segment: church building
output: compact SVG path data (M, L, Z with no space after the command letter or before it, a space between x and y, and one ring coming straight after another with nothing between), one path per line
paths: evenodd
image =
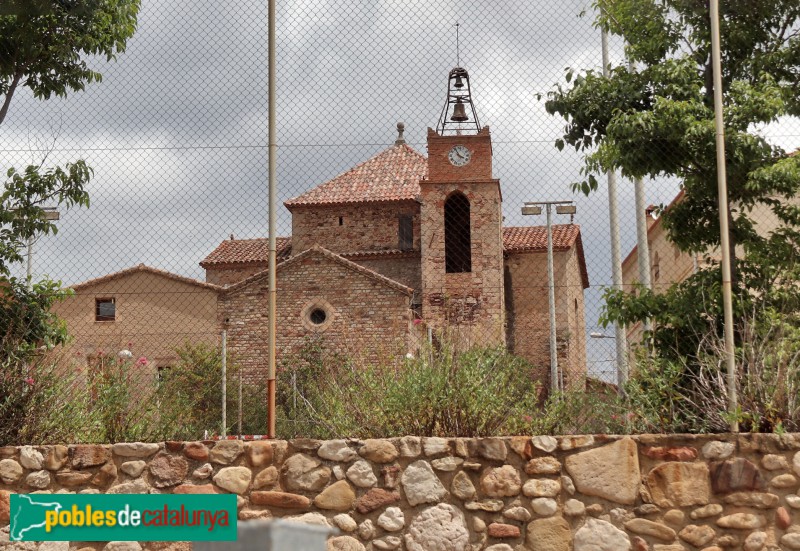
M292 216L292 236L278 239L277 292L277 361L286 361L312 338L356 361L393 363L409 354L417 354L426 340L453 339L457 346L503 346L541 368L541 384L549 386L549 343L547 257L547 234L545 226L505 227L503 223L501 183L492 174L492 140L489 128L480 126L470 90L468 73L459 67L449 73L447 99L436 129L427 129L427 157L405 144L402 122L394 145L338 176L284 203ZM256 378L267 371L267 239L232 239L224 241L199 264L206 270L206 283L218 286L217 322L227 331L228 349L242 367ZM565 385L583 385L586 372L584 289L589 286L579 225L553 225L553 231L559 368Z

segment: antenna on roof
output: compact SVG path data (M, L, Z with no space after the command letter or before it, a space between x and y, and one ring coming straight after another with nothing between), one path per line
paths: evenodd
M455 25L456 31L456 41L457 61L456 66L460 68L460 52L459 45L460 47L459 40L459 31L460 23L457 22Z

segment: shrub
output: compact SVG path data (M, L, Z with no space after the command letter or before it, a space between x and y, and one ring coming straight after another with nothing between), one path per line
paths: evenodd
M499 348L477 348L458 350L452 343L444 342L438 349L426 348L415 358L408 358L402 366L356 366L344 358L327 352L322 340L309 340L303 350L284 366L284 377L288 376L287 384L283 384L279 403L282 415L279 426L281 436L340 437L381 437L411 434L426 436L480 436L507 433L519 425L536 410L540 392L539 383L533 379L533 365Z

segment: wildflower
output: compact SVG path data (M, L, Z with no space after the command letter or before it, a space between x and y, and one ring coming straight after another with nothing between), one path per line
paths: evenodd
M146 366L148 363L147 357L143 356L136 361L136 365L141 366Z
M528 415L525 415L523 418L524 421L528 423L532 422L532 416Z
M416 325L418 325L422 323L423 320L420 318L416 318L413 320L413 324Z
M31 377L29 377L25 379L25 381L28 385L32 386L35 382L33 378Z

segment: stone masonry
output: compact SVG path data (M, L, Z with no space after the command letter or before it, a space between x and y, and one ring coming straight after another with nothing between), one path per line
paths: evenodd
M741 435L539 436L472 439L407 437L379 440L222 441L0 447L0 548L36 550L36 543L8 543L9 493L237 493L240 519L284 518L338 528L340 534L329 539L328 550L489 551L753 551L800 550L800 435L745 434ZM56 549L140 549L140 544L47 542L38 547L42 551ZM151 543L141 544L148 549L187 548L188 544Z

